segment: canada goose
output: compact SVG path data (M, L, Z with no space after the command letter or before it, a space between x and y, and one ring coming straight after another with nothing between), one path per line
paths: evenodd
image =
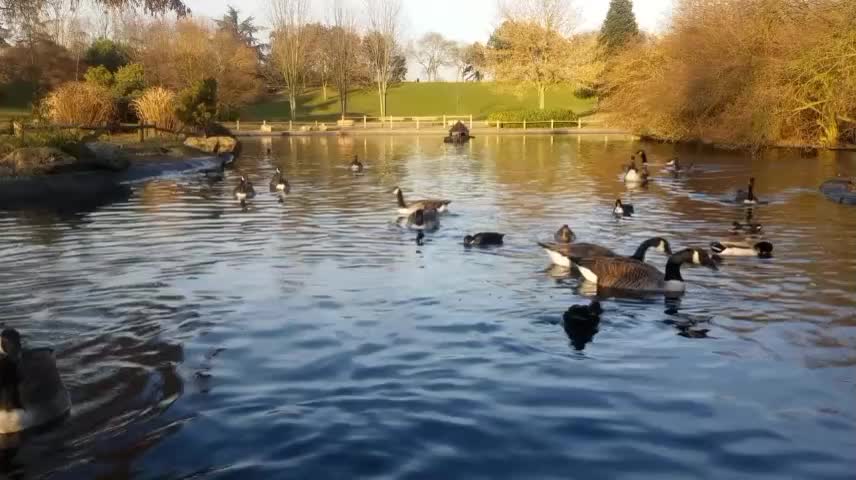
M670 161L666 164L667 169L668 169L676 176L682 173L688 173L693 171L695 167L694 163L691 163L687 166L682 165L677 157L676 157Z
M642 160L641 159L641 164L644 165L648 165L648 161L646 152L642 149L641 149L636 152L636 155L640 156Z
M363 164L358 160L358 156L354 155L353 159L350 165L350 168L352 172L358 173L363 171Z
M762 225L759 223L742 223L735 221L732 224L731 233L736 234L743 233L751 235L756 235L762 233Z
M757 256L760 258L772 258L773 244L767 241L760 241L751 246L749 243L737 242L712 242L710 246L712 252L721 256Z
M587 243L559 244L547 244L538 242L538 245L542 247L548 255L553 263L562 267L571 268L572 264L582 258L597 257L612 257L619 256L613 250L595 244ZM653 237L642 242L630 258L640 261L644 261L648 249L653 248L668 255L672 255L672 250L668 241L660 237Z
M685 249L670 256L667 262L665 275L651 265L633 258L623 257L601 257L583 258L575 263L582 276L587 280L598 285L598 287L619 290L644 292L648 293L669 292L677 293L685 291L685 284L680 272L681 265L687 263L705 266L714 270L718 270L717 265L706 251L698 249Z
M393 192L397 197L398 213L408 215L420 209L430 209L435 210L439 213L443 213L448 210L448 206L451 202L450 200L434 199L427 199L419 200L408 203L405 202L402 190L398 187L396 187Z
M22 349L20 335L15 329L4 329L0 335L0 434L14 433L45 424L63 417L70 409L70 398L58 372L52 351L48 349Z
M468 247L475 246L493 246L502 245L505 234L493 232L481 232L474 235L466 235L463 240L464 246Z
M603 311L599 301L595 300L589 305L572 305L563 315L563 327L571 342L576 350L583 350L586 343L590 342L599 329L600 316Z
M641 179L641 182L647 184L649 180L650 176L650 175L647 164L642 163L639 174Z
M424 241L425 236L424 232L420 230L417 234L416 239L416 244L419 246L423 246L425 242Z
M633 205L629 204L624 204L620 199L616 199L615 205L613 213L616 217L631 217L635 212Z
M748 186L746 191L741 189L737 191L736 198L736 203L753 204L758 203L758 200L754 192L755 178L751 177L749 180Z
M566 224L561 227L558 230L554 235L554 240L558 243L572 243L576 238L575 233L571 230L567 224Z
M290 185L284 175L279 168L276 168L276 172L270 183L269 187L271 192L276 192L289 193L290 189Z
M439 229L439 215L437 210L428 208L421 208L412 212L406 219L406 226L413 229L432 231Z
M244 176L240 176L239 184L234 190L234 194L235 198L243 202L244 201L255 197L255 191L251 182L249 182Z
M642 179L640 174L635 164L635 158L631 156L631 162L626 168L624 175L624 179L625 183L639 183Z

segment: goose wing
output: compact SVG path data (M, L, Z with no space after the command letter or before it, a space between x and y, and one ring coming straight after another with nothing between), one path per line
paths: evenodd
M600 257L582 258L577 263L580 271L587 280L597 283L599 287L622 290L658 291L663 289L664 281L664 275L656 268L646 263L627 257L616 257Z
M19 388L22 403L25 413L20 419L22 429L42 424L65 415L71 408L70 398L59 374L53 354L50 349L36 349L25 351L19 367L19 371L22 379Z

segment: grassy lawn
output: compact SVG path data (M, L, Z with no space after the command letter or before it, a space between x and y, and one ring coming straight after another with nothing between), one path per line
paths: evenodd
M532 109L538 106L537 94L534 89L526 92L515 92L488 82L447 83L409 82L390 88L387 104L390 116L411 116L472 115L476 119L483 119L491 112L509 110ZM337 93L332 88L328 88L328 99L324 102L320 89L312 89L298 100L298 120L334 121L339 117ZM289 119L288 98L277 96L247 107L241 112L241 119L247 121L261 120L280 121ZM571 87L558 87L548 90L546 98L546 109L570 109L578 113L588 112L594 107L595 99L577 99ZM353 90L349 97L349 116L379 116L379 104L376 88Z

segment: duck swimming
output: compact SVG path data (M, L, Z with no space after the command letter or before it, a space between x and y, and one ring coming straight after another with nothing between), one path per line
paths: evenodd
M695 249L685 249L670 256L667 261L665 275L649 264L630 257L596 257L580 259L575 265L583 277L588 281L596 284L601 288L648 293L681 293L685 291L685 284L679 268L684 264L702 265L714 270L718 270L717 265L706 251Z
M277 168L274 176L270 182L269 187L271 192L289 193L290 189L290 185L284 175L279 168Z
M620 199L616 199L615 205L613 210L613 214L617 217L631 217L634 213L634 209L633 205L629 204L624 204Z
M759 235L762 231L762 225L759 223L742 223L734 221L730 230L732 234L737 234L744 233L750 235Z
M233 193L236 199L243 202L247 200L255 197L255 191L252 183L247 180L244 176L240 176L239 185L234 189Z
M573 263L583 258L596 257L615 257L619 255L612 250L599 245L588 243L558 244L547 244L538 242L538 245L542 247L555 265L567 268L571 268ZM668 241L660 237L653 237L642 242L630 258L644 262L647 252L650 248L654 248L659 251L668 255L672 255L672 250Z
M463 240L464 246L468 247L475 246L495 246L502 245L505 234L493 232L481 232L474 235L466 235Z
M358 173L363 171L363 164L358 160L358 156L354 155L351 163L350 166L351 171L355 173Z
M0 334L0 434L10 434L41 426L63 417L69 412L71 405L70 398L58 372L52 351L48 349L32 349L26 350L22 349L20 333L13 329L5 329Z
M595 300L589 305L572 305L563 315L563 327L572 344L576 350L583 350L585 345L592 340L594 336L599 330L600 317L603 311L599 301Z
M398 207L398 213L405 215L409 215L414 212L420 209L432 209L439 213L443 213L447 211L451 200L435 199L429 199L417 200L409 203L405 202L402 190L397 186L392 193L396 195Z
M716 241L711 243L711 251L720 256L757 256L760 258L771 258L774 246L769 241L763 241L752 244L740 242L720 242Z
M554 235L554 240L558 243L572 243L576 239L576 235L574 233L567 224L566 224L561 227L558 230Z

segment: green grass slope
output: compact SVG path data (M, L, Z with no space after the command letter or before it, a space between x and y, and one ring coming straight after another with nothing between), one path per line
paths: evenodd
M447 83L409 82L394 86L390 89L387 103L390 116L415 116L472 115L476 119L482 119L492 112L510 110L533 109L538 107L537 92L533 89L523 92L517 92L490 82ZM338 97L335 90L328 88L328 99L324 102L320 89L312 89L298 100L298 120L333 121L339 117ZM289 119L288 98L277 96L242 109L241 119L247 121L280 121ZM595 98L584 99L576 97L571 87L558 87L547 90L546 109L570 109L578 113L588 112L594 107ZM379 117L379 102L376 88L367 88L352 91L349 97L348 116Z

